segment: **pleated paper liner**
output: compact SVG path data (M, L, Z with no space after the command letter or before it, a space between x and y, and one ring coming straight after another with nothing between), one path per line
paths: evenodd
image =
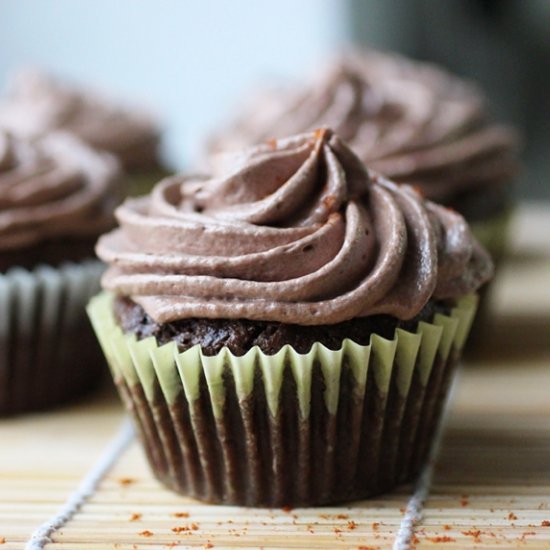
M449 316L436 314L430 323L420 322L415 333L397 329L392 341L373 334L367 347L345 339L341 349L333 352L317 342L308 354L300 354L288 345L271 357L255 347L239 358L224 348L217 356L204 356L198 345L180 354L174 342L159 347L154 338L137 341L134 335L124 334L114 320L111 294L103 293L94 298L87 309L124 402L132 414L153 472L164 484L175 491L211 502L256 506L319 505L360 499L388 490L415 476L425 459L450 380L475 313L478 298L472 294L459 300Z
M503 211L485 220L472 223L470 226L474 235L490 254L495 266L495 276L479 290L479 302L478 311L472 329L472 337L468 344L467 351L474 351L482 345L486 335L486 328L490 326L491 320L491 310L490 305L492 288L494 288L494 283L505 260L508 252L511 224L514 213L514 208L510 206Z
M493 257L494 261L498 264L506 253L508 247L510 226L514 211L514 207L508 206L501 212L482 221L472 222L470 226L474 235Z
M102 266L98 261L86 261L81 263L67 264L57 268L40 266L33 270L14 268L0 275L0 415L10 414L44 408L73 398L92 388L100 377L104 362L85 313L85 305L98 290Z

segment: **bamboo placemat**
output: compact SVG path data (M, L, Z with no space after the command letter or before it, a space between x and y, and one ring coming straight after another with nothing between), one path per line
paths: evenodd
M412 542L414 548L550 548L550 289L550 210L529 208L521 210L514 233L517 251L502 273L494 297L494 323L486 335L483 346L457 379L432 486ZM138 445L134 442L121 455L95 492L76 515L50 537L54 541L45 547L52 550L163 548L392 548L414 488L407 485L388 495L344 507L286 510L248 509L205 505L165 491L150 474ZM58 511L91 470L116 433L124 415L109 386L103 392L81 403L48 413L0 421L0 550L23 548L31 533Z

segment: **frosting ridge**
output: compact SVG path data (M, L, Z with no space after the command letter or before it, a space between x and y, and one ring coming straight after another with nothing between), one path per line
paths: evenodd
M328 125L347 142L364 163L397 182L418 186L428 198L449 204L454 196L468 189L499 185L508 181L518 170L517 152L518 140L516 133L508 127L488 121L483 97L473 85L427 63L414 62L398 56L369 51L342 55L334 60L309 84L288 89L265 91L252 100L229 128L212 138L209 149L214 152L245 147L273 138L309 131L323 125Z
M119 170L117 161L109 155L94 151L68 134L52 133L45 138L32 141L17 137L0 129L0 251L15 249L31 245L50 238L61 237L76 238L97 235L113 226L113 211L122 198L118 183Z
M213 176L176 176L159 183L150 196L127 200L116 212L121 227L100 238L96 253L110 265L102 280L105 287L132 298L158 323L191 317L242 318L302 324L330 324L356 317L384 313L404 319L413 318L431 297L454 298L476 289L492 275L492 264L485 251L474 240L462 216L424 200L412 187L396 185L376 174L370 174L342 140L328 128L260 145L222 162Z
M99 95L83 90L36 70L25 70L15 75L11 85L11 92L0 104L0 126L20 135L34 137L44 135L51 131L60 130L71 132L95 148L107 151L115 155L127 170L144 169L156 165L160 138L160 132L154 120L143 112L122 107Z

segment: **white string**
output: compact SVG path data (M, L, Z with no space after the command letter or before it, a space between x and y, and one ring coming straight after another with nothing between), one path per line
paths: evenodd
M422 521L424 505L430 491L431 487L435 464L439 451L443 434L448 400L446 400L443 413L438 424L428 459L416 483L413 494L409 500L402 520L393 545L393 550L410 550L412 541L414 534L415 526Z
M79 511L82 506L95 492L99 484L118 459L133 440L134 436L134 430L131 422L127 417L123 422L117 434L109 444L103 454L95 465L86 475L78 488L67 500L55 516L51 518L33 532L26 545L25 550L42 550L47 544L52 542L51 537L55 532L61 528Z

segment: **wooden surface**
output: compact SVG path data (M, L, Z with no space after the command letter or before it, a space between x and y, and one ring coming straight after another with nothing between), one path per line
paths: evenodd
M494 295L493 321L477 354L469 358L457 381L434 480L421 525L417 527L414 548L550 548L550 209L522 208L514 226L515 252L501 273ZM391 548L413 488L406 486L386 496L345 507L320 509L264 510L209 506L172 494L161 487L150 474L138 446L134 442L104 480L96 494L68 524L55 534L47 549L220 548ZM116 431L124 414L108 384L103 391L83 402L48 413L0 421L0 550L22 548L32 532L58 510L96 461Z

